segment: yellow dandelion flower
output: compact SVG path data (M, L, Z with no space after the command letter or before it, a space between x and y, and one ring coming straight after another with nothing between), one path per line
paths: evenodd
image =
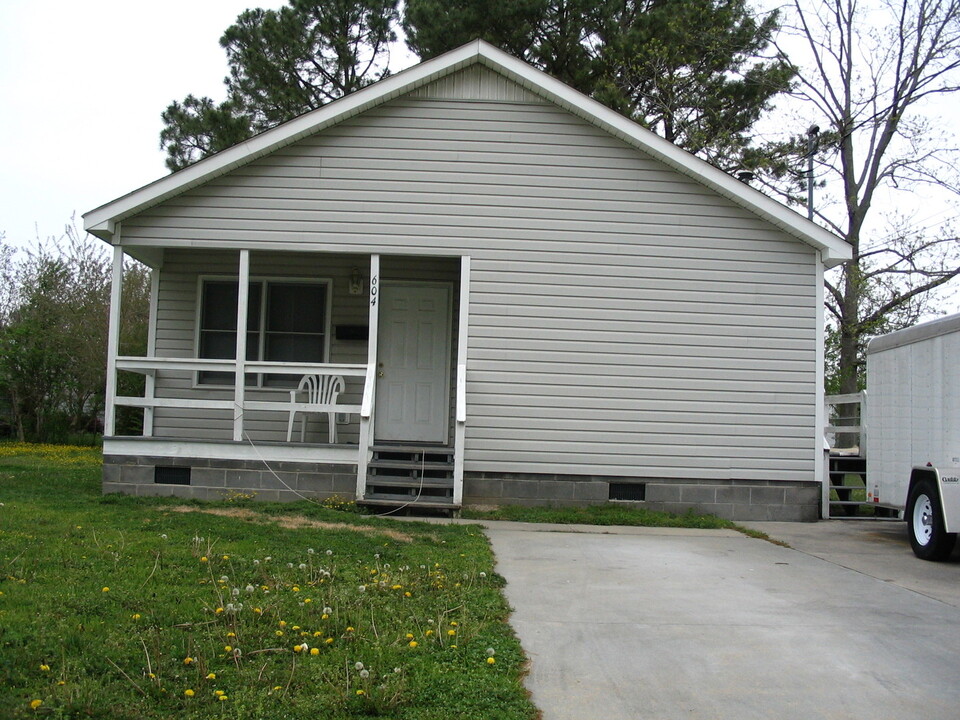
M487 664L491 665L495 664L496 661L494 657L488 657L486 660Z
M221 614L224 612L224 608L220 607L217 607L215 610L215 614Z
M322 637L323 633L319 631L315 631L313 634L314 637Z
M349 625L346 629L347 632L353 632L355 631L354 627L350 626Z
M204 563L208 562L208 558L206 556L202 556L200 559L201 564L202 563Z
M329 617L329 615L325 613L321 616L322 621L323 620L327 620Z
M297 593L301 591L300 590L299 586L293 586L292 591L293 592Z
M361 696L365 695L365 694L364 690L360 689L359 688L356 692L356 695Z
M320 654L320 652L318 648L314 647L315 648L311 648L310 653L312 656L316 656Z
M452 621L451 620L450 625L454 627L458 626L458 622L456 621Z
M230 559L230 556L228 555L224 555L223 554L222 559L225 560L225 561Z
M216 697L220 697L225 695L225 691L219 690L215 690L212 694Z
M418 645L417 641L413 640L412 639L409 643L409 647L414 648L416 648Z
M282 686L277 685L279 686L274 686L273 691L278 691L282 690Z
M141 615L138 613L134 613L131 617L134 621L141 619Z
M61 680L57 682L58 687L59 686L63 686L66 685L66 682L62 680Z
M292 628L292 630L297 631L301 629L302 628L298 625L294 625Z
M282 620L279 622L279 626L282 628L287 626L287 622Z
M433 635L433 630L427 630L425 634L428 638L429 637Z
M225 701L229 699L228 696L224 695L217 696L219 701Z
M188 665L193 664L194 660L193 658L188 656L184 658L183 663L184 665Z
M50 669L49 665L45 664L41 664L39 667L40 670L44 672L48 672Z
M43 701L39 699L35 699L30 702L30 705L31 709L35 710L39 708L43 703Z
M208 680L212 680L216 679L216 674L212 672L206 675L206 679Z
M186 689L183 694L187 697L194 697L195 693L194 690L190 689Z
M105 585L102 589L102 593L106 593L110 591L110 588L106 586Z
M224 652L231 652L233 649L231 645L225 645L223 649L224 649Z
M284 632L280 630L278 630L274 632L277 637L282 637L284 634Z
M326 644L332 644L334 641L335 640L331 637L327 637L325 641Z
M254 613L259 615L263 612L261 608L259 607L255 607L253 611Z
M451 629L447 631L447 635L451 637L455 636L456 634L456 630Z
M226 637L231 638L237 637L235 633L231 631L226 634Z
M309 598L305 598L303 602L304 602L305 604L310 603L313 601Z
M412 596L411 592L408 591L404 593L404 596L408 598L412 597Z

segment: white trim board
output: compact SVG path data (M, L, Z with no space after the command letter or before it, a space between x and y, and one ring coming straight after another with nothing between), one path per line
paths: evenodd
M852 249L848 243L783 205L576 90L481 40L476 40L436 58L424 62L280 125L88 212L83 215L85 230L108 242L116 243L115 228L122 220L315 133L474 64L480 64L508 78L530 91L609 133L723 196L819 251L824 267L832 267L852 258Z

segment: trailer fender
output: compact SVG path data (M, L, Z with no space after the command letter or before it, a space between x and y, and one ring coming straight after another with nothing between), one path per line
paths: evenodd
M905 511L911 548L917 556L926 560L943 560L949 557L957 538L956 532L949 532L944 503L945 494L949 499L948 509L957 498L953 486L960 484L960 474L945 474L946 485L942 484L940 474L935 467L916 467L912 469Z

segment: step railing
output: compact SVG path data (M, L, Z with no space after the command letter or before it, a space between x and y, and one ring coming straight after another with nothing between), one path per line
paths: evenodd
M827 446L827 476L828 490L824 505L824 517L830 517L830 505L840 507L846 516L856 515L859 507L867 502L866 461L867 427L865 421L866 391L855 393L825 396L825 416L827 423L824 429L824 436ZM851 475L859 477L863 484L846 485L846 478ZM855 499L854 494L861 490L865 493L863 500Z

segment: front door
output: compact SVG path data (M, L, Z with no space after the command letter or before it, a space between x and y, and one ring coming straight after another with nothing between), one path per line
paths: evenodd
M451 287L443 284L398 283L385 284L381 287L375 422L376 441L447 443L449 418Z

